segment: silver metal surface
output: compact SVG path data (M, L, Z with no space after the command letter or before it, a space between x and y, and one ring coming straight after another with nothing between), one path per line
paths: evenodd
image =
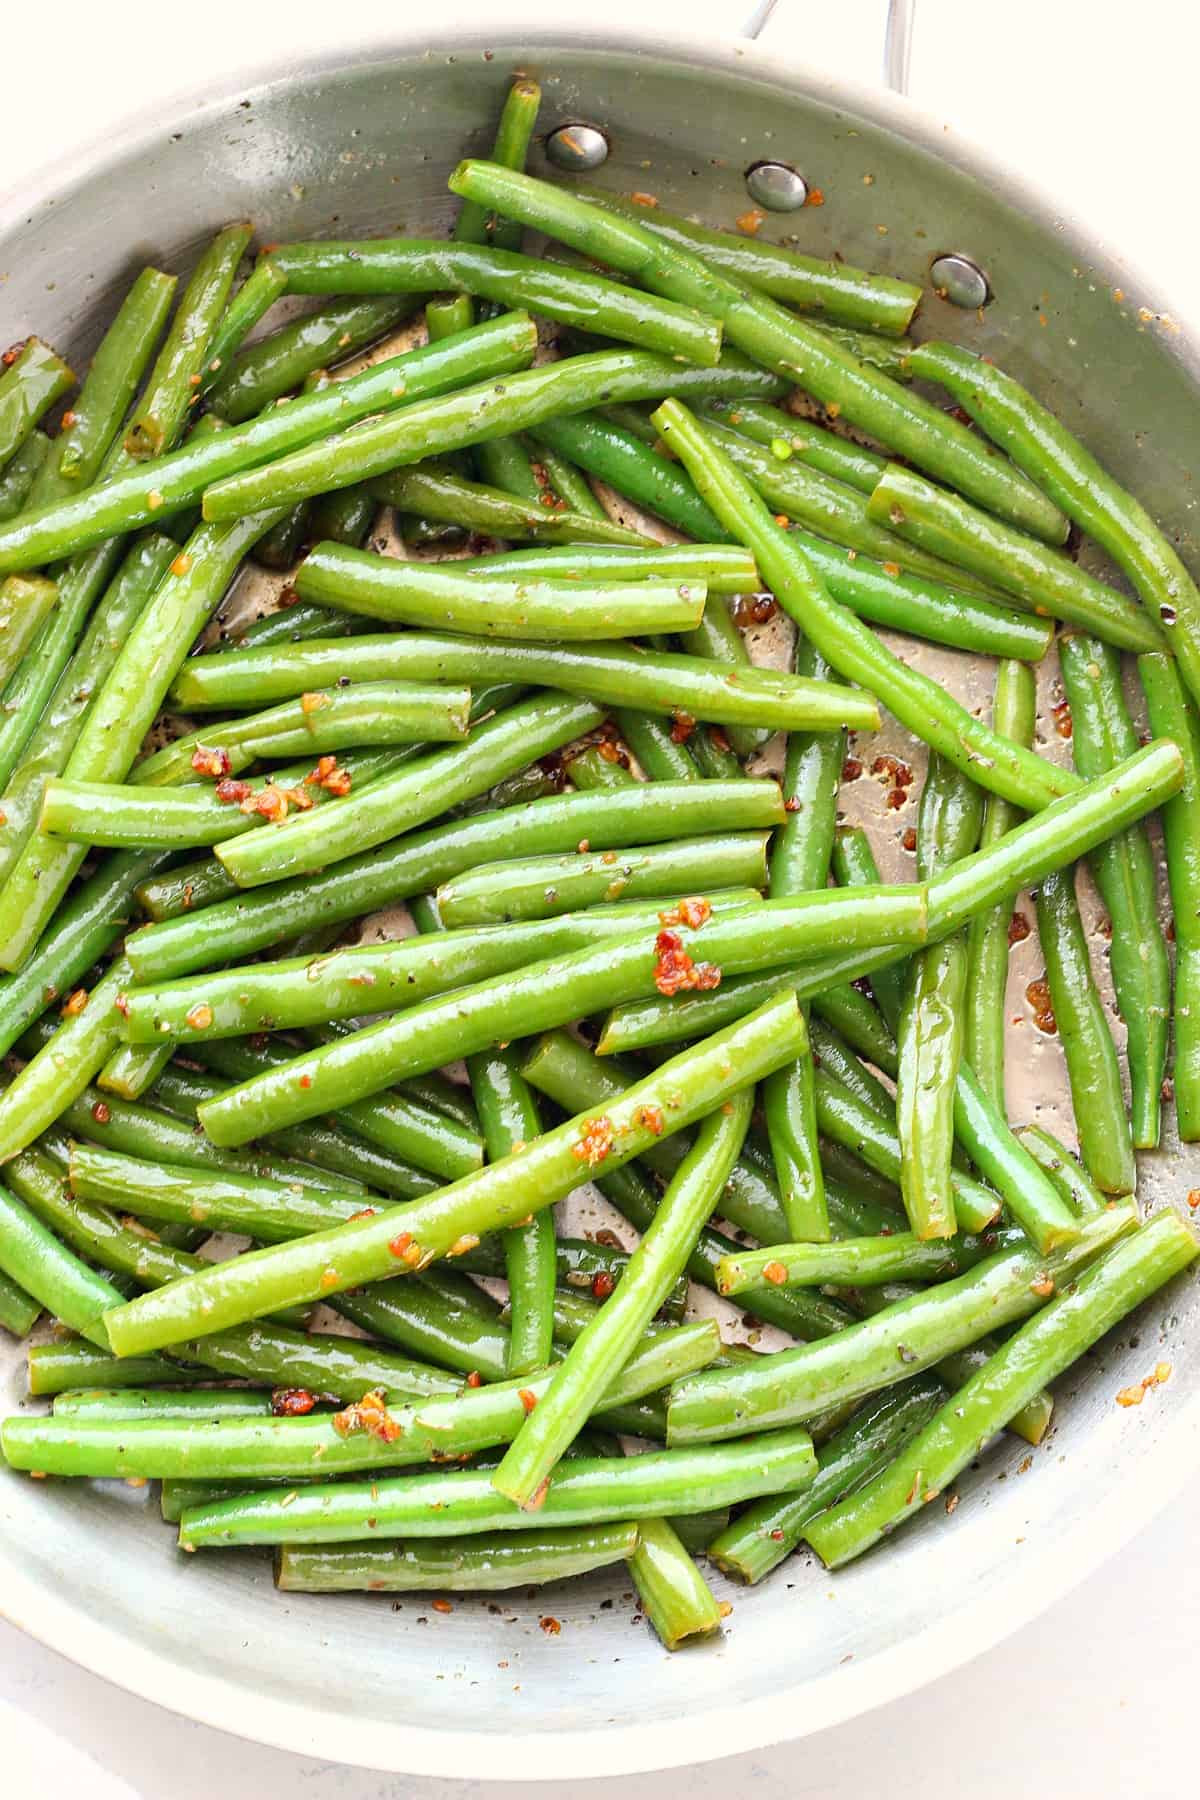
M605 1578L490 1608L464 1596L443 1616L420 1600L275 1594L267 1559L241 1551L181 1557L156 1516L155 1491L0 1476L0 1606L19 1624L96 1671L185 1714L299 1751L406 1772L530 1781L683 1765L815 1731L946 1673L1037 1613L1142 1527L1200 1459L1200 1294L1188 1279L1154 1301L1059 1384L1056 1425L1040 1451L1001 1440L963 1477L953 1518L937 1507L835 1579L801 1556L753 1592L718 1584L733 1606L722 1642L670 1657L631 1618L625 1585ZM927 297L917 321L918 336L949 334L1011 367L1135 489L1197 563L1189 471L1197 416L1197 351L1152 285L1100 253L1101 233L1018 185L901 100L819 78L753 46L576 32L522 19L481 35L421 23L344 51L331 24L329 54L246 71L236 89L188 96L0 203L0 310L7 342L34 328L85 357L129 273L148 257L184 265L216 225L249 214L263 241L333 231L443 233L454 214L444 177L461 154L485 151L499 101L518 68L542 81L549 118L592 118L612 135L605 180L615 189L652 189L663 205L727 226L743 211L746 146L819 174L826 204L788 222L797 247L921 280L934 243L970 243L991 269L998 299L980 315ZM1013 958L1011 1112L1068 1129L1059 1046L1034 1031L1023 989L1040 968L1033 938ZM892 728L854 747L865 773L845 789L847 816L869 816L887 872L912 871L902 838L913 811L889 812L870 763L881 748L909 753ZM1179 1206L1200 1182L1200 1155L1171 1143L1142 1161L1142 1200ZM969 659L906 643L901 651L976 706L987 705L988 672ZM25 1405L22 1354L0 1349L0 1407ZM1172 1378L1130 1410L1113 1400L1164 1360ZM1041 727L1048 748L1066 754L1047 709ZM563 1622L554 1638L537 1626L547 1611Z
M746 170L745 180L747 191L756 204L771 212L785 213L798 210L806 204L809 190L804 177L787 163L765 160L752 165Z
M947 253L935 258L930 266L929 279L936 293L951 304L969 310L975 310L987 305L991 297L991 288L985 271L971 258L961 253Z
M609 142L604 132L592 125L584 123L568 123L558 127L547 136L545 148L547 158L556 168L571 173L583 173L596 170L607 161L609 154Z

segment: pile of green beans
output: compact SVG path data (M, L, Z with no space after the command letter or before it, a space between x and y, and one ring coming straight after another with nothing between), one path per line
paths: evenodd
M1200 1254L1185 1216L1138 1213L1136 1185L1174 1098L1179 1138L1200 1140L1200 594L1150 514L1010 375L954 346L906 338L920 286L524 173L541 94L522 76L504 103L491 160L462 163L449 181L462 206L449 241L368 238L272 245L235 287L251 225L219 231L186 282L149 268L132 283L56 433L51 422L76 378L56 349L29 336L0 367L0 1331L29 1339L29 1394L54 1402L0 1422L9 1468L68 1479L156 1480L182 1547L271 1546L282 1591L493 1592L621 1567L665 1649L721 1631L723 1609L697 1560L755 1584L806 1542L835 1570L941 1495L1005 1428L1038 1452L1064 1371ZM1065 1065L1078 1152L1007 1105L1010 946L1030 922L1018 894L1034 893L1043 982L1022 1034ZM844 784L899 766L870 748L886 712L917 741L916 880L882 882L867 829L846 822ZM875 629L998 661L989 723ZM1083 862L1105 905L1119 1042L1074 888ZM236 587L249 557L287 573L282 604L248 624ZM1055 646L1066 696L1039 737L1033 667ZM1136 600L1080 566L1067 530L1088 532L1130 581ZM618 1229L583 1234L555 1208L592 1184ZM1163 928L1152 815L1161 813L1173 930ZM1155 737L1140 745L1129 706L1132 654ZM978 430L923 397L911 378L941 383ZM1073 768L1034 747L1070 734ZM203 1253L219 1232L246 1241L232 1256Z

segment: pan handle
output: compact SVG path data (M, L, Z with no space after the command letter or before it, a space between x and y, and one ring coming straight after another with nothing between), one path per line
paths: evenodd
M741 25L740 36L752 39L768 39L783 49L793 37L795 50L811 50L815 36L819 60L828 60L844 72L859 73L903 95L908 92L912 37L917 0L859 0L853 8L839 8L826 16L825 34L833 22L833 38L812 31L811 12L791 0L754 0Z

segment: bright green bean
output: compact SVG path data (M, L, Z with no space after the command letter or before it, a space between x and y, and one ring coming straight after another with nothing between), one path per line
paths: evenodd
M202 255L183 294L155 366L126 431L124 441L127 452L137 460L160 455L178 435L190 405L195 402L216 326L226 306L234 275L252 234L249 225L237 224L223 229Z
M231 356L206 392L206 401L216 413L234 425L249 420L282 396L300 388L308 376L350 356L403 325L415 309L415 301L407 297L335 302L293 320ZM286 274L273 256L259 261L255 275L266 265L270 271L270 285L277 293L286 291Z
M495 1592L564 1580L637 1557L640 1543L639 1525L634 1523L578 1527L512 1536L493 1534L376 1549L308 1548L298 1545L281 1549L275 1564L275 1584L281 1591L319 1593L367 1590L375 1592Z
M1138 669L1153 730L1174 740L1184 757L1185 779L1181 792L1167 801L1162 811L1167 870L1176 939L1174 982L1174 1051L1173 1080L1178 1131L1184 1143L1200 1138L1200 751L1195 710L1186 693L1174 661L1163 654L1139 658Z

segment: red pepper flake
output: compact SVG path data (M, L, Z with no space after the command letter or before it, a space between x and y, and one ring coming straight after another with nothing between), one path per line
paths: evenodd
M774 523L781 529L787 529L790 523L788 515L780 513L774 516Z
M257 813L270 822L278 822L286 818L288 811L288 803L283 791L269 783L260 790L251 792L240 802L240 810L249 815Z
M773 1285L780 1286L786 1285L787 1279L787 1268L783 1263L777 1260L772 1260L765 1265L763 1271L764 1279Z
M403 1232L388 1242L388 1250L394 1257L403 1258L412 1243L411 1233Z
M1055 1293L1055 1283L1053 1277L1048 1273L1043 1272L1037 1279L1030 1284L1030 1291L1040 1298L1049 1299Z
M851 757L846 757L843 763L841 773L842 782L855 782L861 777L863 770L863 765L858 759Z
M664 1128L664 1116L661 1108L656 1105L647 1103L639 1107L634 1115L636 1123L657 1137L661 1135Z
M482 1384L482 1378L480 1372L476 1370L470 1372L466 1378L466 1386L469 1388L479 1388Z
M884 572L889 576L893 578L898 578L902 572L899 564L893 561L885 561L882 565Z
M799 813L802 809L802 802L797 798L793 796L784 800L784 809L786 813L791 814Z
M769 1537L774 1541L783 1541L785 1537L784 1531L779 1528L774 1528L769 1533Z
M809 190L805 202L805 206L820 207L825 204L825 196L822 189L815 187Z
M1049 985L1044 978L1030 983L1026 989L1026 998L1033 1012L1035 1025L1046 1035L1055 1035L1057 1031L1056 1019L1052 1007Z
M621 761L619 748L612 740L602 739L597 746L598 751L603 760L615 764Z
M709 991L720 985L721 971L716 965L709 963L694 963L676 932L662 929L657 936L655 946L656 953L655 986L666 998L684 990Z
M1057 733L1062 739L1070 739L1073 734L1073 723L1068 699L1064 699L1051 707Z
M231 770L231 761L227 750L221 747L207 747L198 744L191 756L191 767L196 773L216 779L228 776Z
M550 1614L539 1618L539 1626L547 1636L558 1636L561 1632L561 1622Z
M531 1389L523 1388L517 1393L526 1415L530 1414L535 1409L537 1402L537 1396Z
M730 751L731 747L728 737L719 725L713 724L708 727L708 734L711 741L718 750L724 752Z
M1125 1407L1140 1405L1147 1392L1156 1386L1164 1384L1170 1377L1173 1366L1167 1362L1159 1362L1152 1374L1146 1377L1139 1383L1119 1391L1116 1398L1118 1404Z
M6 369L11 367L18 359L24 351L29 340L21 340L12 345L0 355L0 364Z
M635 191L629 195L632 203L645 208L656 208L659 204L657 197L649 193L641 191Z
M65 1018L71 1018L79 1016L85 1009L88 1003L89 996L87 990L81 987L73 991L61 1008L61 1016Z
M304 778L307 784L317 786L335 796L343 796L351 791L352 779L350 772L338 766L336 755L324 755L319 758L316 768Z
M683 899L675 906L659 913L660 922L665 928L681 924L698 931L708 922L712 912L711 903L704 897L694 896Z
M902 846L904 850L910 853L915 853L917 846L917 834L915 828L910 827L904 832L902 840Z
M612 1122L606 1115L586 1120L581 1130L579 1142L571 1147L572 1154L576 1159L593 1167L603 1162L611 1151L614 1139L614 1128Z
M431 1603L432 1610L441 1614L450 1614L453 1610L452 1604L447 1600L443 1598L436 1598Z
M192 1030L206 1030L212 1025L214 1015L211 1006L204 1002L199 1002L191 1008L185 1016L185 1022Z
M333 1416L331 1422L335 1430L343 1437L362 1431L384 1443L394 1443L402 1434L402 1428L387 1409L383 1390L371 1390L361 1398Z
M670 734L673 742L680 744L686 743L696 729L696 720L683 710L676 710L673 714Z
M738 595L732 605L731 612L734 622L740 627L764 625L778 613L778 603L770 593L757 593Z
M734 220L738 230L744 234L752 236L756 235L764 222L766 215L761 209L751 208Z
M299 1078L298 1086L302 1089L310 1089L312 1085L312 1076L304 1072Z
M187 574L191 569L193 560L191 556L185 552L181 552L173 561L170 566L170 572L177 577L181 577Z
M68 409L62 414L61 421L61 429L69 429L77 423L79 415L74 410Z
M377 1209L371 1206L367 1206L358 1210L350 1216L346 1222L352 1222L373 1217L377 1215Z
M1187 1197L1187 1204L1191 1210L1195 1210L1200 1209L1200 1187L1189 1191Z
M254 793L250 784L242 780L224 779L217 782L214 792L218 801L224 804L242 804Z
M457 1238L447 1251L447 1257L457 1257L465 1254L477 1247L480 1241L478 1235L470 1233L466 1233Z
M114 1004L117 1010L126 1018L129 1016L129 1001L128 996L124 993L119 993L116 997Z
M301 695L300 702L301 711L307 716L329 705L329 696L316 692L306 692Z
M912 769L905 763L890 753L882 753L875 758L871 766L871 775L878 777L884 777L891 785L903 788L910 787L914 779Z
M301 597L294 586L288 585L281 590L278 596L277 603L278 608L282 610L289 609L299 603Z
M111 1109L105 1101L99 1100L91 1107L91 1115L96 1123L103 1125L109 1123L111 1119Z
M1008 944L1012 946L1027 939L1031 933L1031 926L1027 917L1024 913L1018 910L1013 913L1008 929Z
M594 1299L601 1302L607 1299L615 1289L616 1283L614 1278L610 1272L602 1270L597 1272L593 1275L590 1285L590 1290Z
M945 1511L948 1516L952 1515L956 1511L960 1501L960 1497L957 1493L953 1493L945 1500Z
M302 1416L312 1412L316 1404L315 1396L306 1388L278 1388L273 1391L271 1398L271 1410L273 1415L286 1417L295 1416Z

